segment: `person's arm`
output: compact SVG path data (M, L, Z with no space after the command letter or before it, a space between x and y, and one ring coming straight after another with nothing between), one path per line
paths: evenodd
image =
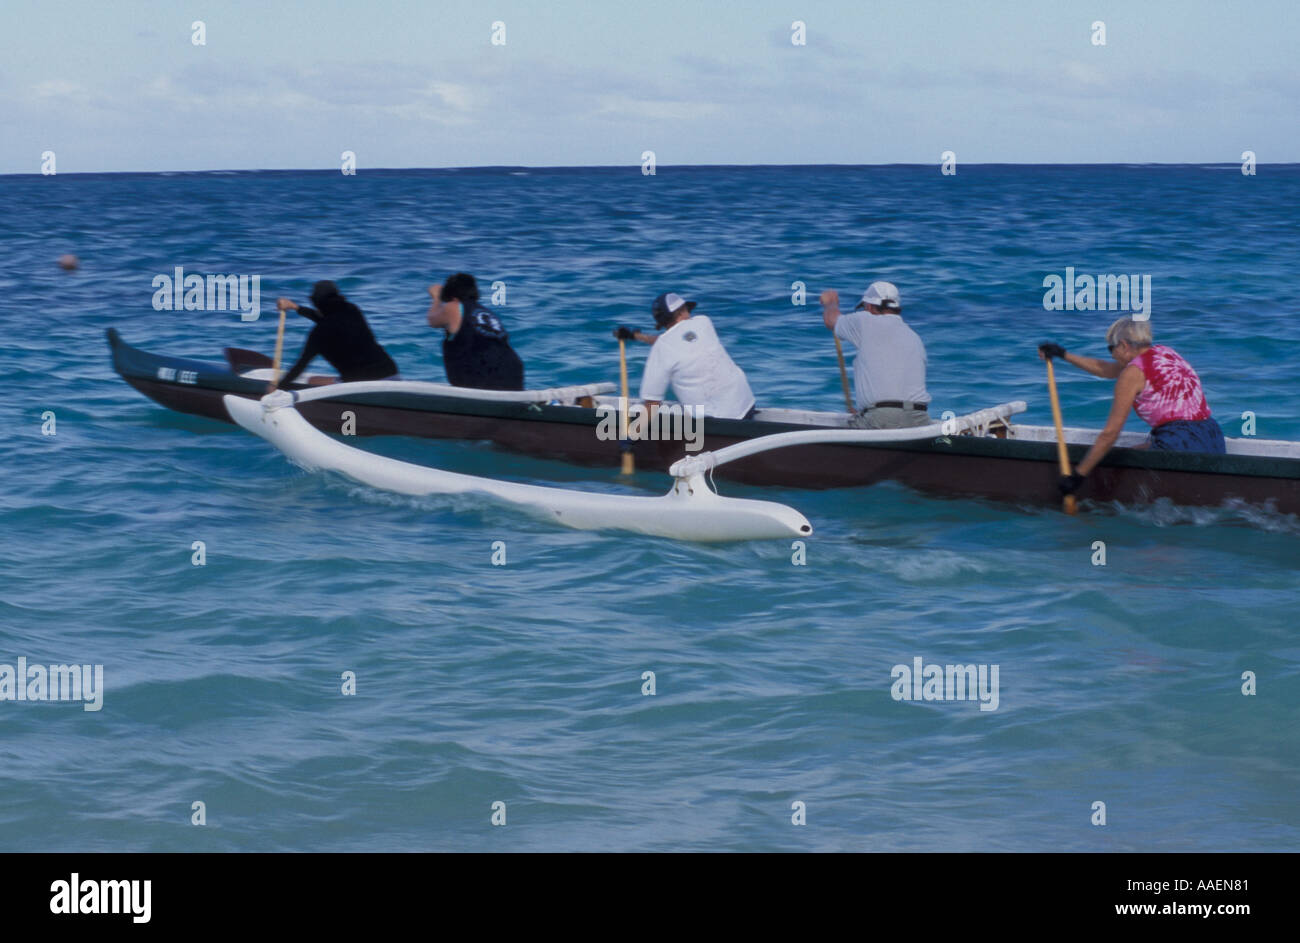
M1065 357L1065 361L1093 375L1110 379L1119 377L1126 366L1114 360L1106 360L1067 353Z
M1139 366L1130 365L1121 372L1117 381L1111 410L1105 426L1083 459L1075 469L1077 475L1084 478L1099 464L1117 440L1135 400L1145 386L1145 376Z
M318 355L319 351L315 330L309 335L301 356L295 364L278 382L272 382L271 389L287 387L299 377L311 361Z
M1045 360L1052 357L1065 361L1095 376L1112 379L1119 377L1125 365L1113 360L1103 360L1069 353L1057 343L1044 343L1039 346L1039 358Z
M651 345L653 345L660 335L643 332L625 325L621 325L613 331L615 338L623 340L632 340Z
M319 324L322 318L319 312L309 306L303 305L299 305L285 298L287 308L297 311L299 315L306 318L315 324Z
M434 285L427 288L432 300L431 305L427 314L427 323L432 328L443 328L451 335L455 335L459 331L462 318L462 310L459 301L454 300L446 302L441 301L441 285Z
M840 316L838 293L833 290L824 290L819 297L823 309L822 313L825 325L829 330L834 331L835 325Z

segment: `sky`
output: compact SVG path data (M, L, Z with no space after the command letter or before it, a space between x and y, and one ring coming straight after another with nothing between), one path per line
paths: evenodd
M569 166L637 165L651 149L658 164L816 164L938 163L946 150L965 163L1236 162L1250 149L1261 163L1300 161L1300 0L1258 0L1237 4L1188 0L932 0L568 2L337 0L298 4L210 0L184 2L5 0L0 9L0 173L38 173L44 151L55 151L58 172L303 168L338 169L343 150L355 153L357 167ZM806 46L791 43L795 20L805 24ZM203 21L206 45L193 44L193 22ZM1105 46L1093 43L1095 21L1105 23ZM492 44L493 23L504 23L504 45Z

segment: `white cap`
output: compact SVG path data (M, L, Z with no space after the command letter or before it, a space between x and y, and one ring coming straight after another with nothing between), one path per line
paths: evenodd
M869 286L855 310L860 310L868 304L883 307L887 309L897 309L901 308L899 292L895 285L886 281L875 281Z
M690 312L697 306L695 302L685 300L678 294L671 292L662 294L655 298L652 304L652 314L658 327L667 327L672 323L677 312L684 307Z

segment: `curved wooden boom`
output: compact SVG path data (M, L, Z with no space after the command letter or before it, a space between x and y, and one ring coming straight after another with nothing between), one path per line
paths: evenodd
M1014 401L952 419L923 426L892 429L819 429L774 434L744 441L713 452L706 452L683 458L671 466L670 473L676 477L687 477L703 473L722 464L772 449L810 444L913 441L956 435L966 430L978 428L1027 410L1027 404L1022 401Z

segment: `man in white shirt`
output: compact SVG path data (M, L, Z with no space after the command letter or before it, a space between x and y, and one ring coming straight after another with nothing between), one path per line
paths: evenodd
M700 408L705 416L732 419L750 418L754 412L755 400L744 373L730 358L721 344L709 317L691 315L697 303L684 300L674 292L658 296L651 307L656 324L663 332L656 336L620 328L617 336L637 335L634 339L647 341L653 345L645 366L640 393L647 406L652 409L662 402L670 385L678 403Z
M830 289L821 294L824 321L837 337L856 345L857 351L854 367L855 403L858 410L852 425L862 428L900 428L930 424L928 408L931 398L926 388L926 352L921 339L902 319L898 289L891 282L877 281L870 285L852 314L840 315L838 293Z

